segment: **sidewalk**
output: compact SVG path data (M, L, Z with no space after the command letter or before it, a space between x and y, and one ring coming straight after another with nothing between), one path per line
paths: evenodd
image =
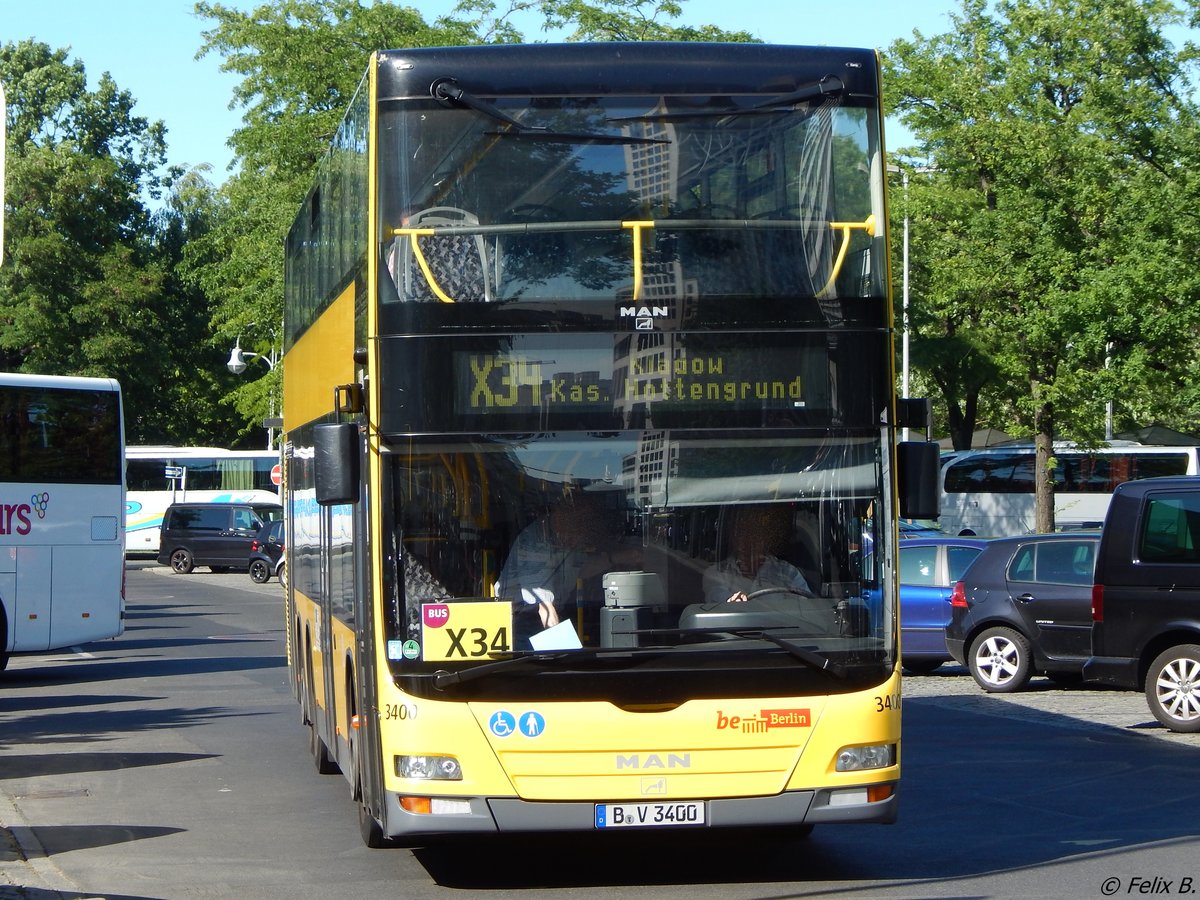
M0 787L0 900L62 900L81 896L76 889L64 894L50 884L64 885L67 879L46 856L32 831L9 796Z

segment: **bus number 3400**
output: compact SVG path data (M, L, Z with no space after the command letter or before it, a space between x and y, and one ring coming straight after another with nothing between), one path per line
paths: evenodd
M876 712L899 710L901 705L901 695L897 693L885 695L876 695L873 699Z

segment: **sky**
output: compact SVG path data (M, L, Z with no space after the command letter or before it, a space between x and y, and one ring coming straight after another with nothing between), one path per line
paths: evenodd
M238 77L219 72L220 58L211 54L195 59L203 41L201 34L212 22L196 17L192 0L0 0L0 44L34 38L56 49L69 48L68 58L82 60L92 87L100 74L109 71L119 88L129 91L135 100L134 113L166 124L169 162L189 167L205 163L213 167L208 179L219 185L227 176L231 154L225 142L241 121L241 110L228 108ZM949 30L949 11L959 8L956 0L856 0L851 4L814 0L764 0L742 4L728 0L681 0L684 14L675 24L712 24L727 30L744 30L771 43L885 47L898 37L911 37L914 28L929 36ZM402 4L416 7L428 21L451 11L456 0L411 0ZM532 41L551 38L538 30L538 17L518 20L518 25ZM888 134L889 147L899 147L907 134L892 122ZM251 0L224 0L225 5L249 10L260 4Z

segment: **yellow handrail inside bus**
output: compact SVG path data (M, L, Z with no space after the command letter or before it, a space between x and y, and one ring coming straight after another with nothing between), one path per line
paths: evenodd
M430 288L439 301L445 303L453 303L457 302L443 291L437 283L430 267L419 245L418 236L426 236L435 234L436 230L432 228L397 228L392 231L395 236L404 236L409 237L415 258Z
M640 299L642 287L642 243L641 238L642 228L655 228L655 221L623 221L621 227L631 229L633 241L633 292L632 299L635 303Z
M829 224L832 229L841 231L842 240L828 281L818 294L824 296L832 288L838 277L849 247L851 236L851 231L857 229L866 231L869 236L874 237L876 220L873 212L863 222L830 222Z

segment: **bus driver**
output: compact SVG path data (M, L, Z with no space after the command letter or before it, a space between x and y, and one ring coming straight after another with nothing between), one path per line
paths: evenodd
M791 534L790 510L783 506L766 504L739 508L734 515L730 538L731 554L710 567L702 578L705 603L732 602L745 602L753 592L774 588L814 594L803 574L793 565L777 556L786 546Z

